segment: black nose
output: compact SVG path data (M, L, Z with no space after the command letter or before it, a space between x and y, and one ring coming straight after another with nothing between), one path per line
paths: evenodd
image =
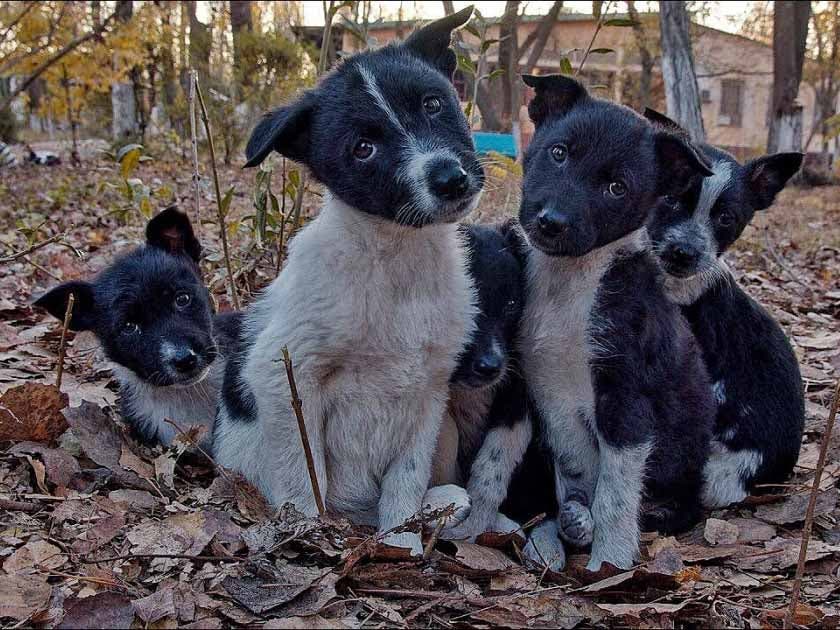
M544 209L537 215L537 225L540 231L547 236L555 237L561 235L568 229L570 222L568 216L561 212L551 209Z
M486 354L476 359L473 365L473 369L476 374L485 379L489 380L497 376L501 370L502 366L502 358L497 354Z
M469 180L467 172L458 164L453 161L438 166L429 174L429 185L432 192L435 196L445 200L454 200L463 196L467 191L469 187Z
M191 349L187 348L183 348L178 350L172 360L172 364L177 371L181 373L190 373L195 370L195 369L198 364L198 355Z
M688 245L678 243L674 243L667 246L662 254L667 263L680 268L687 268L696 264L700 256L699 251Z

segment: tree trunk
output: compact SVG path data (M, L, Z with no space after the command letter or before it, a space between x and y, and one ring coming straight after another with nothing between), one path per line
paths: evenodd
M665 85L667 114L684 128L695 141L705 141L705 134L701 112L699 91L695 71L690 34L690 23L684 1L663 1L659 3L662 56L662 71Z
M801 80L810 14L810 2L784 1L775 1L774 10L773 55L774 65L774 77L767 146L767 152L772 153L780 151L800 151L802 147L802 108L796 101Z
M198 72L200 83L206 84L206 80L209 72L209 63L211 48L211 39L210 28L198 20L196 16L196 0L186 0L190 31L189 44L189 63L190 67Z
M565 2L561 1L555 1L547 14L543 17L538 26L533 32L533 42L529 42L530 35L523 44L519 52L520 57L528 50L528 46L531 46L529 55L525 65L520 68L520 72L527 74L532 72L537 65L541 57L554 26Z
M112 113L112 132L114 140L127 140L137 133L137 119L134 89L133 83L128 79L112 84L111 91ZM121 23L126 23L133 17L133 0L118 0L116 7L116 19ZM115 54L112 62L116 70L119 63L119 58Z
M248 35L244 35L253 31L251 4L250 0L232 0L229 2L231 26L233 34L234 72L243 88L249 85L251 78L251 72L247 65L246 60L243 55L243 38Z
M507 0L504 13L501 19L499 27L499 35L500 39L498 51L499 66L506 71L500 78L502 82L502 117L503 123L507 128L511 128L512 123L518 116L519 104L518 100L519 94L518 55L519 51L517 37L519 18L518 11L520 3L518 0Z
M639 104L642 109L650 106L651 102L650 96L652 75L655 61L651 45L647 32L635 6L634 0L627 0L627 7L628 15L633 23L633 29L636 45L639 51L640 57L641 71L639 81Z

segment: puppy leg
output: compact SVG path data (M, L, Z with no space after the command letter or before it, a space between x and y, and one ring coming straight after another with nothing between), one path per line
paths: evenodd
M525 419L510 426L498 426L490 430L481 447L472 466L467 488L472 504L472 509L469 516L463 523L444 532L444 538L474 540L476 536L490 530L496 519L499 507L506 496L512 475L524 456L532 435L531 422Z
M426 512L431 512L445 508L453 508L453 514L445 519L445 526L452 527L464 521L469 515L471 511L471 500L466 490L460 486L452 484L433 486L425 493L422 503L422 509Z
M702 504L708 508L720 508L743 500L749 495L748 484L762 463L763 458L760 452L748 449L738 450L731 450L718 440L712 440L710 454L703 471L704 481Z
M451 415L446 413L438 437L434 455L430 487L440 486L448 484L462 485L458 461L459 437L457 425Z
M398 527L421 510L431 475L432 458L444 411L443 405L431 405L431 409L424 418L419 421L413 438L389 465L383 477L379 502L379 530L383 532ZM408 548L413 556L422 556L423 550L420 534L412 532L390 533L385 539L386 543L392 546Z
M534 527L528 536L528 542L523 550L523 554L528 564L538 567L546 567L555 572L561 571L565 568L566 558L562 542L560 538L556 521L552 520L547 520Z
M600 439L600 458L599 475L592 506L594 525L592 552L587 568L596 572L604 561L624 569L632 567L638 557L640 535L639 516L644 484L646 462L652 447L650 443L617 448Z

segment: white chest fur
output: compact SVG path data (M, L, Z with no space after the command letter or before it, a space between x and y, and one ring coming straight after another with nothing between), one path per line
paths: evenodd
M272 491L284 473L283 451L290 447L300 449L295 429L275 413L289 405L285 373L276 364L282 347L287 345L295 363L295 372L309 426L322 435L328 510L373 521L383 475L395 458L410 448L421 420L436 414L440 423L448 392L448 382L459 353L472 331L475 307L473 286L467 271L465 252L454 224L434 225L420 229L401 226L358 211L330 198L318 218L293 239L286 268L250 313L245 324L257 334L242 377L254 388L262 432L257 483L276 502L285 497ZM435 437L425 446L430 461Z

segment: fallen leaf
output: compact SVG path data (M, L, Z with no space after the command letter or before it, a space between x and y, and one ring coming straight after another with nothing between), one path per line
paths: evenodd
M704 539L712 545L717 545L721 544L728 545L736 543L738 539L739 531L738 526L729 522L720 519L712 518L708 518L705 524L704 531Z
M805 348L820 350L826 350L833 349L840 346L840 333L833 333L823 332L810 337L798 336L794 337L797 344Z
M93 523L72 543L71 547L74 552L81 554L88 554L98 549L112 540L124 529L126 522L125 515L121 513L116 513L108 516Z
M150 595L132 602L135 612L139 618L147 624L152 624L166 617L175 617L176 613L174 593L174 587L161 587L155 592Z
M131 627L135 617L134 610L129 599L124 595L112 592L103 592L84 598L74 600L66 603L64 617L58 628L70 630L80 628L96 629L127 628Z
M737 543L746 543L761 542L772 539L776 534L776 530L773 526L755 518L734 518L729 521L738 527L738 536Z
M282 580L275 583L267 583L261 579L253 577L238 578L228 577L222 582L222 587L238 602L247 609L256 614L260 614L278 607L289 602L312 586L318 579L331 572L331 569L321 569L296 566L286 564L278 574L278 578Z
M215 536L219 542L231 543L240 539L240 528L232 522L227 514L214 510L175 515L160 521L149 521L143 522L131 529L125 536L131 544L133 553L148 554L160 554L199 555Z
M469 571L478 572L488 575L502 572L517 566L504 553L496 549L487 548L476 544L462 541L443 541L440 545L443 551L452 555L460 566L465 568Z
M800 493L789 496L781 503L761 506L756 509L755 514L756 518L779 525L784 525L799 522L804 520L811 493ZM837 504L837 491L833 489L818 495L814 513L815 516L829 513L833 511Z
M0 575L0 617L8 617L20 621L24 620L37 613L47 609L52 589L46 581L46 577L41 575L14 574L16 575Z
M3 563L3 569L6 573L11 574L35 570L39 568L56 569L65 563L66 557L58 547L43 540L34 540L19 548Z
M801 542L799 538L794 539L776 538L765 543L765 553L748 557L742 557L737 560L739 568L766 573L788 569L796 565L798 561ZM830 545L818 540L810 539L806 557L806 563L830 556L840 550L840 546Z
M114 503L124 503L129 505L134 510L142 510L154 508L158 503L157 499L151 494L145 490L123 489L111 491L108 496Z
M136 473L141 477L148 480L153 479L154 473L154 467L141 459L128 448L126 444L122 444L122 448L119 462L122 467Z
M811 627L820 622L825 615L820 609L803 603L798 603L793 618L793 623L798 626L802 626ZM776 620L783 620L787 615L790 609L789 605L782 608L765 612L764 615L768 618Z
M8 452L15 455L22 454L39 455L44 462L47 479L56 486L70 487L75 478L81 471L76 459L63 450L50 448L38 443L28 441L14 445Z
M67 429L67 423L62 413L68 402L68 396L62 393L53 385L34 383L27 383L9 389L0 396L0 441L53 441Z
M610 612L613 616L632 616L637 617L645 613L664 614L671 614L680 611L688 605L689 601L685 601L677 604L663 603L614 604L607 604L597 603L596 605L603 610Z
M155 458L154 465L154 474L155 478L161 481L168 489L174 489L174 482L176 461L171 452L167 451Z

